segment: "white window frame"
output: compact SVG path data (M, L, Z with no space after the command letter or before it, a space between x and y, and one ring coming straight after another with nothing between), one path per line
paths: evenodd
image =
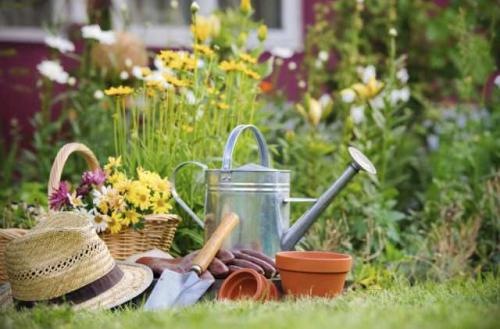
M303 23L302 12L302 0L282 0L281 13L281 21L284 28L278 29L269 28L268 33L268 37L265 43L266 49L271 49L277 47L285 47L295 51L299 51L303 50L303 44L302 27ZM129 31L141 37L147 47L155 48L174 47L189 47L192 43L192 37L189 26L167 25L154 25L150 26L136 25L132 25L128 27ZM0 41L39 43L43 42L44 38L48 33L43 28L23 27L2 27L0 30ZM53 4L54 15L60 14L57 10L66 4L70 6L68 11L70 16L67 23L80 24L85 24L87 20L86 11L86 4L85 0L74 0L70 1L60 0L51 0ZM217 0L198 0L201 15L207 15L217 9ZM124 24L120 15L113 11L113 18L114 28L121 29ZM254 35L250 37L250 46L256 45L257 41L256 36Z
M3 27L0 27L0 41L35 43L42 43L44 39L47 35L47 31L41 27L25 27L19 26ZM56 17L61 14L60 10L66 6L70 6L67 11L69 13L69 17L66 23L79 24L83 24L87 21L86 8L86 0L74 0L70 1L60 0L49 0L52 4L52 8L53 16Z
M265 43L266 49L271 49L277 47L285 47L297 51L303 50L302 29L303 20L302 15L302 0L282 0L281 13L281 21L284 28L278 29L269 28L268 33L268 37ZM174 47L189 47L192 43L192 35L188 26L168 25L154 25L150 26L138 25L130 25L127 29L131 32L141 36L147 47L155 48ZM198 0L201 15L208 15L212 12L217 9L217 0ZM123 28L123 23L118 15L112 18L116 28ZM257 41L256 36L251 36L250 41L250 46L256 45Z

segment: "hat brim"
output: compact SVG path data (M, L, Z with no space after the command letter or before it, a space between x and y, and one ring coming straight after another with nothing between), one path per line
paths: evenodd
M124 275L118 283L98 296L76 305L72 308L79 310L84 309L89 310L110 309L121 305L133 299L143 293L151 284L153 280L153 274L150 268L141 264L138 264L122 262L117 262L118 267L123 271Z

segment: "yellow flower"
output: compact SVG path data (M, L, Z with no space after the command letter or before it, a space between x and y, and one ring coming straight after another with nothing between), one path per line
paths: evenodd
M168 74L165 74L163 75L165 80L172 85L178 87L186 87L190 84L188 80L182 80L177 78L173 76Z
M150 207L150 202L149 198L150 192L146 185L139 181L133 181L130 185L130 191L126 194L126 199L136 207L142 210L146 210Z
M374 97L380 93L384 86L384 83L379 81L374 78L371 78L366 85L368 89L369 97L370 98Z
M122 222L125 226L129 226L129 225L138 223L140 219L140 215L134 210L132 209L128 209L130 210L126 210L123 214Z
M159 178L160 179L155 180L152 187L154 191L161 192L165 194L170 195L171 187L170 183L167 179L163 179Z
M131 94L131 93L135 90L127 86L119 86L117 87L112 87L108 89L105 90L105 94L109 96L123 96Z
M126 206L125 201L122 195L120 195L118 191L114 189L110 189L104 198L111 211L115 212L118 211L122 211L124 210Z
M179 51L163 50L157 57L163 62L165 66L175 70L195 70L197 62L194 57L190 54L184 51Z
M260 80L261 78L261 77L258 73L254 71L249 69L246 69L242 72L244 73L251 78L255 80Z
M150 75L151 73L151 69L148 67L142 67L141 70L141 75L144 77L146 77Z
M207 17L197 15L195 20L195 24L191 24L191 30L196 40L200 42L204 42L206 40L211 37L215 37L219 34L220 30L220 20L214 15Z
M209 85L206 89L207 93L211 95L216 95L220 92L217 89L210 86Z
M182 126L182 130L183 130L189 133L193 131L194 129L193 127L189 125L183 124Z
M172 207L172 206L168 201L168 197L165 196L160 193L155 193L153 197L151 198L151 202L153 210L153 213L158 214L163 213L167 213Z
M157 89L158 90L162 90L164 89L162 84L161 81L155 80L151 80L146 82L146 86L149 88ZM149 89L148 91L150 91ZM148 95L149 97L149 94Z
M105 201L104 199L99 202L98 207L99 211L104 214L107 214L109 210L109 207L106 201L106 199Z
M121 216L119 213L115 212L114 211L110 217L108 217L108 227L111 233L114 234L115 234L121 231L122 227L121 220Z
M113 186L118 192L125 195L130 191L131 187L131 180L124 178L125 179L118 180Z
M112 184L114 186L118 183L122 181L127 179L126 176L123 172L115 171L112 175L108 176L108 182Z
M268 29L266 25L265 24L261 24L263 25L260 25L257 31L257 34L259 41L263 42L264 41L267 39Z
M310 98L309 103L309 113L308 111L310 123L311 122L316 127L319 123L322 115L322 107L318 100L314 99L315 98Z
M239 56L242 60L251 64L255 64L257 63L257 59L254 57L248 54L244 53L240 53Z
M228 60L230 61L222 61L219 65L220 68L225 71L240 71L242 72L247 69L247 68L245 64L241 62L237 62L233 60Z
M243 13L246 14L250 13L252 9L251 0L241 0L240 4L240 8Z
M209 47L205 45L203 45L196 44L193 48L195 51L200 53L208 57L212 57L215 54L213 50Z
M374 97L380 93L384 86L384 84L374 78L371 78L366 85L361 83L356 83L350 87L356 92L358 96L364 99L370 99Z
M105 170L108 174L115 169L121 166L122 164L121 156L120 156L116 158L114 157L108 157L108 162L104 167Z
M158 174L147 170L145 170L141 167L138 167L137 170L138 177L140 182L144 184L148 187L150 187L154 184L155 180L159 179L160 177Z
M230 107L227 103L219 102L217 104L217 108L221 109L222 110L226 110L230 108Z

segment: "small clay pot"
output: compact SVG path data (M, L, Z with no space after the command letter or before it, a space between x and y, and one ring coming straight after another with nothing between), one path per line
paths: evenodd
M248 299L256 301L278 300L278 291L274 284L256 271L252 269L241 269L234 272L227 277L220 288L218 296L219 300L225 299L230 300L237 300Z
M279 252L276 256L276 264L280 272L283 288L285 293L297 296L308 296L331 297L341 293L344 286L347 273L350 271L352 264L352 258L350 255L330 252L311 252L291 251L289 252Z

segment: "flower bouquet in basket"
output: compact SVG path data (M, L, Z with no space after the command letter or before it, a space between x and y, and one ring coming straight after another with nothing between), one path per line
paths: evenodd
M118 259L123 259L137 253L156 248L169 251L179 219L177 216L168 214L173 205L170 182L165 178L154 172L138 167L135 177L130 177L121 170L121 158L110 157L103 171L99 166L95 157L88 148L81 144L73 143L64 146L59 152L54 162L49 183L49 206L52 211L74 211L88 216L96 230L107 244L114 257ZM85 156L91 170L84 172L79 183L75 188L71 188L68 182L60 180L62 169L67 158L71 152L80 152Z

